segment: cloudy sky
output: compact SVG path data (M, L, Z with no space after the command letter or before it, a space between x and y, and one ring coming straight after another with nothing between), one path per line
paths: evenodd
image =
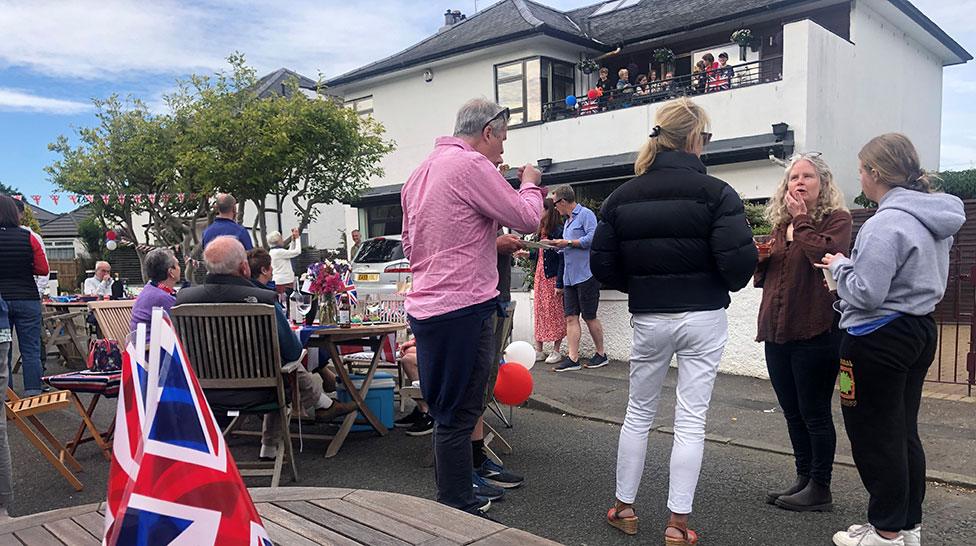
M46 198L53 188L42 169L56 158L46 147L60 134L71 134L74 127L94 124L90 99L116 93L138 96L152 105L161 105L162 95L172 89L174 78L223 68L226 55L240 50L261 75L283 66L314 78L320 73L329 78L402 49L435 32L443 22L442 12L449 7L470 14L476 9L474 0L423 1L419 0L290 0L286 2L239 0L207 0L196 2L121 0L0 0L0 181L19 188L23 194L44 194L46 208L70 209L70 202L52 208ZM976 167L976 61L947 69L944 74L942 169ZM976 51L976 1L913 0L916 5L972 53ZM565 9L591 4L592 0L541 0L550 6ZM476 4L482 9L493 2L482 0Z

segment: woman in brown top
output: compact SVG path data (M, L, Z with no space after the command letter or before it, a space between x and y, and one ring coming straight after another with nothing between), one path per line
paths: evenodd
M795 483L784 490L768 493L766 502L794 511L821 511L831 509L830 478L836 443L836 436L831 413L831 400L839 365L839 336L833 304L835 297L828 289L822 272L814 267L825 253L846 252L850 246L853 219L844 206L842 194L834 183L832 173L818 153L794 155L767 209L767 216L774 227L769 251L761 253L753 284L764 289L758 319L758 341L765 342L765 355L771 382L784 414L794 452L797 475Z

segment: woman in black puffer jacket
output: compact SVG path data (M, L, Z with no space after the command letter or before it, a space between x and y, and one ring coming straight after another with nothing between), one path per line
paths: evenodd
M654 129L634 164L637 177L617 188L604 203L591 249L591 270L603 286L628 293L634 331L630 367L629 403L618 446L616 503L607 515L609 523L630 534L636 533L637 518L632 507L643 470L648 433L653 423L658 396L672 356L677 354L678 378L668 507L672 514L665 530L668 545L693 544L698 538L687 526L703 455L705 418L719 362L727 339L726 307L730 304L729 292L744 288L754 272L758 256L739 196L727 183L707 175L699 156L710 138L707 114L690 100L682 97L659 108Z

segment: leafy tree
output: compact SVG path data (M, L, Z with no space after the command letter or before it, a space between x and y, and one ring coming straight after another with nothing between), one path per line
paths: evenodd
M7 196L17 195L21 194L19 190L0 181L0 194L9 195Z
M33 214L31 207L25 204L24 211L23 215L21 219L21 225L25 226L29 228L36 233L40 234L41 232L40 224L39 223Z
M95 217L89 216L78 223L78 230L79 237L82 241L88 255L92 259L101 259L105 253L104 238L105 228L99 224Z

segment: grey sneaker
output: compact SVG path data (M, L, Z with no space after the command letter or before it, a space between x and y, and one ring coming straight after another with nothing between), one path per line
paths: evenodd
M605 366L610 362L605 354L602 355L597 353L591 358L590 358L588 363L584 366L589 369L593 369L600 368Z
M573 371L580 370L581 366L579 362L571 360L570 357L567 356L556 366L551 371L560 372Z

